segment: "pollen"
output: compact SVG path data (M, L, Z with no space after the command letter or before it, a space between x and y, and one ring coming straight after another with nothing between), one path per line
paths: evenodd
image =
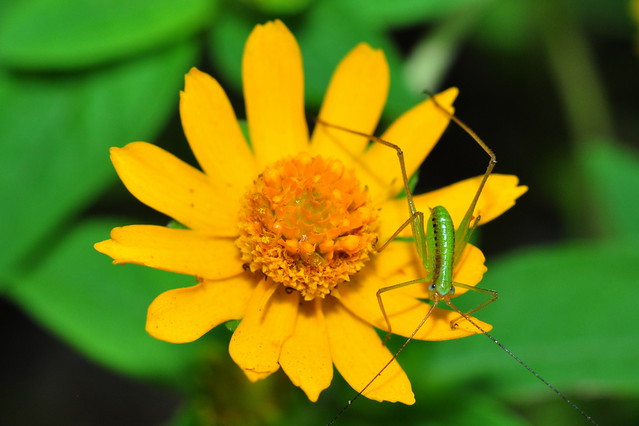
M242 253L242 260L251 272L260 273L290 289L298 291L306 301L327 295L339 284L347 281L365 265L374 250L378 230L377 211L373 208L366 188L361 186L353 170L347 168L339 161L303 153L279 161L266 167L245 196L239 219L240 235L236 242Z

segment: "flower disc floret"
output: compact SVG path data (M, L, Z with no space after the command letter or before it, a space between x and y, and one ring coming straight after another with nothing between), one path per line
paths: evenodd
M299 291L305 300L312 300L318 297L325 298L337 284L349 280L351 276L360 270L369 259L377 238L377 215L366 189L362 188L353 170L346 169L340 161L302 153L294 157L286 158L266 167L246 195L239 222L240 236L236 242L242 253L242 259L253 272L260 272L285 287Z

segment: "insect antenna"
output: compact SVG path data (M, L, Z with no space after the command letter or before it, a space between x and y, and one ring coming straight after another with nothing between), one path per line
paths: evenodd
M511 357L519 364L527 370L567 403L589 422L594 425L598 425L598 423L589 415L554 386L550 383L520 358L479 325L468 315L455 306L448 298L444 298L445 302L449 306L477 329Z

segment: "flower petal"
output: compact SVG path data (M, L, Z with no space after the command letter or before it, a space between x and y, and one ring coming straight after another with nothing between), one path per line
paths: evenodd
M266 165L282 158L308 149L308 130L306 122L304 106L304 83L301 52L295 38L281 21L276 20L262 25L257 25L249 37L245 47L242 65L242 73L247 115L251 141L260 170Z
M115 264L133 263L159 269L211 279L220 279L242 274L242 261L240 257L240 253L232 239L224 238L211 238L191 230L175 229L151 225L133 225L122 227L116 227L111 232L111 239L94 244L95 249L112 257Z
M122 148L111 148L111 159L120 178L127 188L137 199L151 207L171 217L185 226L214 236L237 236L236 219L240 197L236 193L233 198L226 197L228 191L223 192L201 172L160 148L144 142L133 142Z
M229 320L241 318L244 314L251 294L255 285L255 281L249 274L244 274L238 277L214 281L206 280L195 286L170 290L159 295L149 306L147 317L146 329L149 334L158 339L173 343L184 343L194 341L221 323Z
M416 250L412 244L403 242L389 245L388 249L393 248L390 252L383 252L375 263L375 268L377 275L387 286L412 280L427 275L420 261L416 254ZM482 279L487 269L484 264L485 258L482 251L468 242L458 262L454 265L453 276L453 282L476 286ZM429 299L428 283L410 285L393 290L415 298ZM460 296L469 290L458 287L455 292L455 297ZM382 258L386 262L394 262L394 269L390 266L380 266L376 264L383 263ZM394 248L400 245L400 249ZM401 257L402 253L406 255Z
M279 362L293 384L304 390L310 400L314 402L318 399L320 392L330 385L333 375L333 365L327 337L327 332L320 301L316 299L316 301L304 303L300 306L294 331L291 337L283 344Z
M291 335L295 329L299 300L299 293L287 294L283 286L264 279L256 287L248 304L244 318L232 336L229 347L230 354L233 359L245 372L248 378L253 381L261 379L278 370L280 366L278 362L283 344Z
M318 117L325 122L368 134L374 132L386 102L390 78L388 66L382 50L372 49L368 44L360 43L340 62L332 77ZM348 165L360 156L369 142L367 138L317 124L311 138L311 146L314 153L327 157L337 158Z
M244 192L244 188L251 183L256 174L253 155L243 135L232 107L224 91L217 81L209 75L193 67L185 77L185 90L181 92L180 107L180 112L183 128L192 150L196 158L203 169L210 178L222 182L234 191Z
M392 198L381 203L378 210L380 227L378 232L380 243L381 245L396 232L405 222L411 215L406 199L407 198ZM407 225L402 231L400 236L405 237L412 237L411 225ZM424 213L424 219L427 219L430 213L430 209L421 212Z
M476 286L482 279L484 274L488 268L484 265L485 261L485 258L481 250L469 243L467 243L466 247L460 257L454 268L453 275L453 282ZM457 287L455 293L455 297L457 297L469 290Z
M397 145L403 150L407 173L409 177L416 171L438 141L450 121L449 117L436 107L431 98L427 99L400 116L384 133L381 138ZM362 167L377 178L372 182L368 182L373 200L384 200L393 197L401 191L403 184L396 151L380 144L375 144L362 156ZM454 108L450 107L458 94L457 88L451 88L437 95L436 98L440 105L452 112Z
M480 224L484 224L501 215L515 204L515 200L527 191L528 187L518 185L519 180L516 175L491 174L483 190L475 209L474 216L481 215ZM422 194L414 197L415 205L418 210L427 211L431 208L440 205L445 206L456 226L460 223L474 196L482 176L473 177L437 190Z
M385 287L398 283L385 283L372 274L366 274L360 279L351 281L350 285L344 285L339 288L339 292L334 292L336 297L346 306L348 310L360 318L382 330L387 330L387 326L377 300L376 293L379 288ZM383 293L382 298L388 318L391 323L393 333L407 337L412 334L431 306L399 290L392 290ZM448 340L464 337L481 332L465 321L460 323L459 328L451 329L450 321L458 318L460 314L444 309L436 308L431 316L415 335L414 339L429 340ZM470 318L487 331L491 330L491 326L475 318Z
M396 239L387 246L382 252L378 252L374 260L371 265L374 268L376 275L386 282L390 283L407 281L416 275L414 274L407 278L398 280L392 279L399 274L409 274L419 268L421 263L413 242L405 241ZM415 273L419 276L419 271ZM408 266L409 270L405 270Z
M446 207L456 227L461 222L479 185L482 176L470 178L431 192L412 196L417 210L424 212L425 218L429 216L430 209L440 205ZM474 215L481 215L480 226L501 215L515 204L515 200L527 191L527 186L518 185L518 177L513 175L491 174L483 190L475 209ZM409 216L406 198L397 198L388 200L382 204L379 211L380 215L380 237L382 241L391 236ZM411 237L411 229L408 225L400 235L406 237Z
M324 308L329 341L334 364L346 381L357 391L362 390L392 357L391 353L382 343L380 338L371 326L351 314L332 298L328 297L324 302ZM395 359L362 395L368 398L379 401L401 402L405 404L413 404L415 401L410 382Z

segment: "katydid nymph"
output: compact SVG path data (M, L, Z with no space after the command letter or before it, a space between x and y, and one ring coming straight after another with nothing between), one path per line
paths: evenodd
M435 97L429 94L435 107L469 134L489 157L488 164L472 199L459 225L455 229L451 216L445 206L436 206L431 208L428 218L424 220L424 213L416 209L411 192L403 152L398 145L378 137L349 129L317 119L317 124L368 138L369 140L395 150L398 158L410 216L377 251L380 252L410 224L414 244L421 263L427 273L424 277L380 288L376 294L380 309L386 324L386 341L392 332L392 325L383 303L383 293L416 284L426 284L432 304L414 330L386 364L379 371L327 424L332 425L352 403L369 388L372 384L399 355L424 325L441 301L447 305L460 316L450 323L452 329L457 328L460 321L467 321L482 334L486 336L582 415L590 423L597 424L590 416L491 335L469 316L498 299L498 292L453 281L453 271L481 219L479 213L475 218L474 213L485 185L497 162L495 154L473 130L438 102ZM488 295L489 299L465 313L451 302L456 287L479 292Z

